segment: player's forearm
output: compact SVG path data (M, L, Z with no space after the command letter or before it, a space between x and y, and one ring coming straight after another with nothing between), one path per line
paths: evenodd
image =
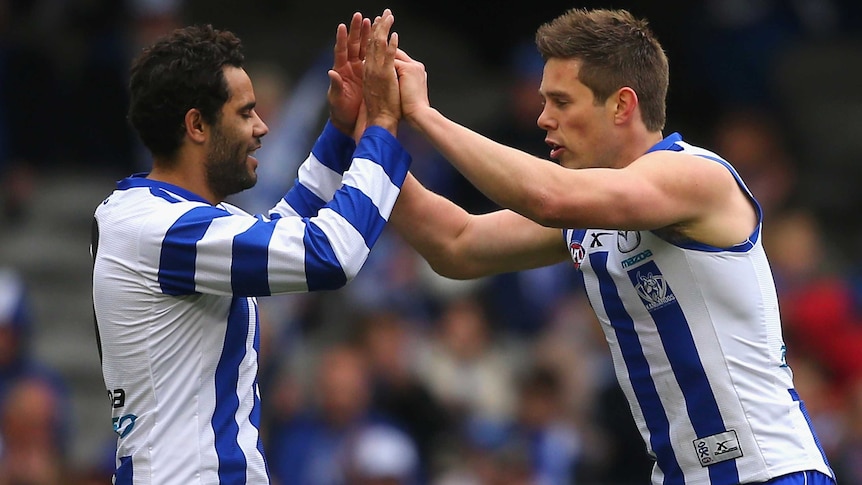
M462 252L458 251L462 236L470 216L460 207L423 187L412 175L408 174L390 219L390 223L403 239L421 255L437 273L443 276L456 279L467 279L483 276L480 272L469 269L472 262L461 256Z
M498 143L447 118L435 109L430 107L411 114L410 121L450 162L460 172L486 196L501 206L510 208L535 220L540 220L545 211L546 197L543 190L546 186L540 164L549 162L538 159L526 153Z

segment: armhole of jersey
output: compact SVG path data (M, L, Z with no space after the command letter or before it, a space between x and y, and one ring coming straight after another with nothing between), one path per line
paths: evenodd
M718 247L694 241L670 241L653 231L656 236L672 245L685 249L708 252L745 252L750 250L755 244L760 236L763 214L762 208L757 200L745 184L735 169L726 161L720 158L704 154L698 154L696 153L692 155L704 158L718 163L725 167L732 175L741 189L752 203L755 209L757 219L757 223L753 231L746 240L736 245L726 248Z

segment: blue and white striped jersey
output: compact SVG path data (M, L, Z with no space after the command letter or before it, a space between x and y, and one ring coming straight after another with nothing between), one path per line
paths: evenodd
M791 370L786 361L775 284L760 240L760 223L747 241L729 250L693 243L669 242L652 231L563 230L576 268L582 269L588 296L605 332L618 378L648 450L656 460L652 476L652 484L698 484L725 485L760 482L795 471L818 470L833 476L803 405L793 387ZM762 211L734 169L716 154L688 144L675 132L651 149L681 151L710 159L728 168L754 202L761 222Z
M225 202L214 206L193 193L176 186L135 176L122 180L115 191L94 211L98 232L94 245L93 299L102 355L103 377L112 401L113 428L118 435L116 485L267 484L269 480L260 437L260 401L257 382L259 339L258 296L341 288L358 273L389 217L411 161L396 139L383 128L369 127L357 146L328 123L299 172L295 185L268 215L253 216Z

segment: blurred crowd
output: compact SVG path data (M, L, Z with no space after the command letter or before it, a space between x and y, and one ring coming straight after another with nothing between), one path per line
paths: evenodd
M262 298L261 387L264 444L273 477L279 485L387 484L392 485L605 485L646 483L651 466L614 376L604 339L586 300L578 273L568 264L472 281L451 281L435 275L395 233L385 232L361 274L342 291ZM629 6L651 20L671 59L668 133L679 131L694 143L709 147L733 163L765 210L763 238L778 287L789 365L840 483L862 483L862 258L862 225L856 215L862 207L862 92L862 9L853 1L708 0L690 3L670 20L656 8ZM118 174L146 170L147 162L125 122L125 72L131 52L162 32L196 18L195 2L176 0L95 1L0 0L0 206L5 227L25 221L36 178L61 164ZM27 283L13 263L0 261L0 485L110 484L112 443L105 444L104 458L81 468L67 461L75 433L62 418L70 393L62 374L33 359L31 333L39 318L32 314ZM232 201L255 213L269 209L291 183L326 114L328 50L312 46L309 64L298 72L264 55L248 55L260 113L271 129L259 153L260 184ZM473 127L495 139L547 159L544 134L534 123L542 107L537 92L542 66L528 35L509 41L494 71L501 102L489 103ZM427 186L477 213L496 208L405 125L398 134L414 158L413 172Z

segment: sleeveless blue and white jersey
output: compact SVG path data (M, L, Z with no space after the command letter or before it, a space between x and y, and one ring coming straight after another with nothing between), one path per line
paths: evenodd
M410 164L410 157L392 135L380 127L369 127L357 146L328 123L300 170L294 187L267 215L253 216L225 202L214 206L197 195L174 185L135 176L120 181L116 190L95 210L93 295L105 384L111 399L113 428L118 435L116 485L267 484L269 479L259 434L261 408L257 380L260 339L256 296L341 288L358 273L389 217Z
M615 371L650 455L656 460L652 476L653 485L699 484L724 485L760 482L795 471L814 470L833 476L800 398L793 387L791 370L786 361L775 284L760 238L761 209L734 169L716 154L688 144L675 132L651 149L680 151L713 160L729 169L756 206L759 224L746 242L725 250L692 242L671 242L650 231L617 231L598 229L562 231L576 267L582 270L588 297L603 329L612 354Z

